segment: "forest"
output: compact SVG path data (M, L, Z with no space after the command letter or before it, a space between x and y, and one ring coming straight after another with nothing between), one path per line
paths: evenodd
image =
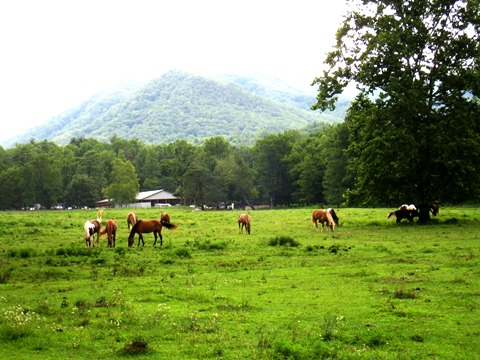
M272 206L291 206L295 204L342 203L344 190L350 185L339 178L346 178L344 149L346 141L343 125L327 127L317 133L305 135L298 131L292 130L270 135L258 140L253 147L240 147L232 145L222 137L211 137L201 145L195 145L181 139L169 144L147 145L138 140L128 140L112 137L108 143L91 138L72 139L68 145L61 146L47 140L39 142L33 141L7 149L0 148L0 205L2 209L23 209L39 204L49 209L60 204L64 207L92 207L95 202L103 198L113 198L117 204L125 204L133 201L137 191L165 189L182 198L182 204L198 204L216 207L221 202L234 202L240 205L268 204Z

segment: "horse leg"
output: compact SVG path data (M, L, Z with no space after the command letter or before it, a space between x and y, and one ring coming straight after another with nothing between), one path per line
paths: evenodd
M115 247L116 235L116 233L113 233L112 236L113 243L113 247Z

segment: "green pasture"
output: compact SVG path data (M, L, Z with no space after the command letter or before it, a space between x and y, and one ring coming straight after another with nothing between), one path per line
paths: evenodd
M163 230L163 246L153 247L153 234L145 234L145 246L128 247L127 213L133 209L104 209L103 223L111 217L120 225L115 248L108 248L106 237L94 248L85 247L83 225L86 220L96 218L96 210L0 212L0 359L109 359L114 358L169 359L476 359L480 353L480 267L480 210L473 207L444 207L428 226L387 220L387 212L395 209L338 209L340 224L333 233L316 231L310 219L313 208L251 211L252 235L239 235L236 220L241 211L197 211L184 207L167 208L173 223L180 227L177 231ZM140 219L159 219L161 209L138 209Z

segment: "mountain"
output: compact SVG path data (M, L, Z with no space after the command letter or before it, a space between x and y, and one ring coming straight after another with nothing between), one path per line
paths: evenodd
M194 143L198 143L213 136L223 136L234 144L251 145L262 135L280 132L289 129L300 129L318 123L331 123L343 121L344 114L342 108L335 113L323 113L311 111L308 107L315 102L315 97L305 92L270 82L245 77L229 75L212 79L177 71L171 71L142 86L130 84L104 91L92 97L75 108L52 118L46 123L10 140L8 144L25 143L33 139L38 141L47 139L65 146L72 138L93 137L105 142L114 135L124 139L137 139L147 144L172 142L178 139L183 139Z

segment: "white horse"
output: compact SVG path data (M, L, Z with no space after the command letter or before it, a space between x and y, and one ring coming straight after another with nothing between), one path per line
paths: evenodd
M97 219L95 220L87 220L84 225L85 238L87 247L93 247L94 243L94 234L97 233L97 243L99 239L100 224L101 225L102 218L102 214L103 210L99 210L97 214Z

